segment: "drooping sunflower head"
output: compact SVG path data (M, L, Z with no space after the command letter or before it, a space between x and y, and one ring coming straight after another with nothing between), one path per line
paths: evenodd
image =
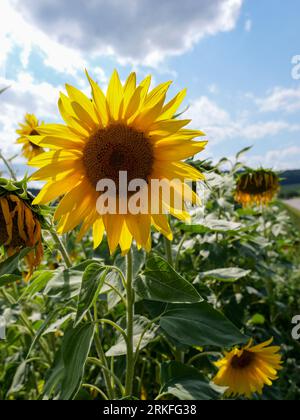
M262 394L263 389L265 385L271 386L273 381L278 379L278 371L282 369L281 364L282 364L280 352L280 347L270 345L274 339L268 341L256 346L252 346L252 339L246 347L241 349L237 348L226 354L224 358L215 363L219 370L213 381L217 386L228 387L225 396L230 397L243 396L249 398L256 393Z
M48 124L40 128L40 137L29 137L38 145L52 150L33 159L30 164L41 168L31 177L35 180L44 180L48 182L35 200L36 204L45 204L64 194L55 214L55 219L59 221L58 227L59 233L66 233L81 224L80 239L92 226L95 247L99 246L105 230L111 253L120 245L123 254L128 251L134 238L138 246L149 250L151 246L151 225L171 240L172 234L165 212L184 220L189 217L185 207L179 208L185 200L183 191L189 191L194 203L197 198L185 181L195 181L203 179L203 174L182 161L204 149L206 142L194 141L196 137L204 136L203 132L184 128L191 120L179 120L174 117L186 94L185 89L166 104L166 96L171 82L164 83L149 91L151 80L150 76L137 85L135 72L130 75L123 85L118 74L115 70L110 81L106 96L97 84L87 75L91 88L92 100L72 86L66 85L67 95L60 93L59 108L66 125ZM99 212L98 200L105 196L104 191L98 188L100 181L108 180L114 182L117 207L115 211ZM129 186L136 181L142 181L141 196L148 199L147 208L137 212L131 211L129 203L133 196ZM173 190L170 200L164 200L160 194L153 194L149 186L153 180L168 184L174 179L179 180ZM160 211L152 211L152 204L157 204ZM129 194L124 196L124 185Z
M28 273L27 278L29 278L34 270L41 262L43 255L43 251L41 231L41 225L39 215L33 209L31 205L31 201L23 187L22 183L13 184L3 179L0 179L0 246L3 246L8 256L11 256L25 248L33 248L25 257L28 267Z
M237 183L235 195L235 200L239 203L244 207L256 205L266 205L270 203L278 192L280 187L278 175L272 171L263 169L259 169L257 170L249 170L245 173L239 176Z
M20 123L19 126L20 127L16 132L19 136L16 142L23 145L22 149L22 153L24 157L28 160L30 160L35 157L44 152L45 150L41 147L30 141L27 136L35 136L39 135L39 128L41 124L39 122L35 115L31 114L26 114L24 123Z

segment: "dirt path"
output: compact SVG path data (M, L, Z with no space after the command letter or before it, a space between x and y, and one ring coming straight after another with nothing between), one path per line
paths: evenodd
M286 200L285 202L286 204L299 210L300 210L300 198L296 198L294 199Z

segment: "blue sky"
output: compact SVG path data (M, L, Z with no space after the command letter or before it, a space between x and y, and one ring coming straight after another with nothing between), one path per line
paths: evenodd
M56 121L59 117L57 109L58 93L67 81L88 92L88 87L82 71L86 66L101 85L105 86L112 70L117 67L123 79L133 68L141 79L148 73L153 73L155 83L171 79L174 83L171 94L184 87L189 88L185 105L190 105L186 115L193 119L193 126L206 132L210 144L203 156L216 160L224 156L233 157L242 147L254 145L247 157L247 163L254 166L263 165L280 169L300 168L300 77L294 77L300 74L292 61L300 62L299 30L300 2L296 0L188 0L182 2L171 0L73 0L71 9L69 0L0 0L0 87L11 86L9 90L1 96L0 133L1 150L8 156L19 154L15 161L21 175L24 169L19 147L15 145L15 131L25 112L33 112L46 122Z

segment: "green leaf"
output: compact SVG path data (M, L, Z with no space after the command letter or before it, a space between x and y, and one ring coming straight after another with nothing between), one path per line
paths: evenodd
M238 231L242 228L242 224L224 220L207 219L198 224L181 224L180 229L187 232L198 234L202 234L211 232L222 233L233 233Z
M0 277L0 287L14 283L18 281L22 280L22 276L20 275L11 274L7 274Z
M10 86L6 86L8 87L2 88L0 90L0 94L4 93L6 91L10 88Z
M78 301L77 312L75 322L75 327L79 324L95 301L98 297L106 277L107 270L102 267L97 263L93 263L88 266L83 274L81 288Z
M61 302L66 301L78 296L80 292L83 273L79 271L72 269L68 269L66 270L57 270L54 276L48 283L44 291L44 294L51 298L57 299Z
M13 378L12 384L7 394L8 395L14 394L19 392L24 386L26 375L27 361L23 361L18 367Z
M237 281L247 276L251 273L251 270L244 270L240 268L236 267L232 267L230 268L218 269L200 273L199 276L200 279L210 279L222 282L228 283L232 283Z
M25 298L31 298L45 288L47 284L55 274L55 271L40 271L35 273L31 279L30 282L24 291L19 300L21 300Z
M248 323L251 325L264 325L266 321L265 317L264 316L264 315L258 313L254 315L252 315L254 316L250 319Z
M63 270L61 269L56 270L52 279L48 283L43 293L52 298L56 299L60 301L67 301L73 298L78 296L80 293L83 273L89 265L96 263L94 260L87 260L82 263L78 265L68 269Z
M211 400L216 399L218 395L210 386L208 382L203 375L199 373L199 371L192 367L186 366L178 362L167 362L162 364L161 371L161 378L162 386L160 394L168 394L172 395L180 400Z
M170 266L165 260L158 256L150 258L144 273L145 274L138 276L134 283L134 287L138 295L144 299L149 300L170 303L194 303L204 301L192 284L187 281Z
M63 327L69 320L74 318L75 314L74 313L70 313L65 316L64 317L57 320L47 327L42 334L42 336L44 336L48 334L54 333Z
M32 248L25 248L18 253L10 257L1 263L0 264L0 278L5 275L10 274L15 274L15 271L18 270L19 263L28 253L32 251Z
M61 310L61 308L57 308L57 309L50 313L47 318L42 324L36 333L34 337L30 347L28 351L26 359L28 359L33 349L36 344L40 339L47 329L49 325L56 316Z
M94 325L90 324L84 324L74 328L76 329L70 328L66 333L62 345L63 375L61 383L61 387L60 400L69 400L74 399L80 387L84 372L86 362L92 343L94 335Z
M222 314L206 302L196 304L188 305L169 305L166 311L161 317L160 324L161 328L169 335L181 343L192 346L205 346L205 345L221 347L231 347L237 344L244 343L249 339L245 336Z
M105 284L104 284L102 289L101 290L101 294L107 294L107 300L108 310L111 311L121 300L121 296L125 295L124 294L124 286L120 277L120 274L114 270L108 273L105 280ZM113 289L115 289L120 293L118 293Z
M237 160L244 154L251 150L254 147L252 146L248 147L246 147L240 151L236 154L236 160Z
M139 344L140 344L140 349L144 348L155 338L158 327L154 322L151 326L151 321L146 318L142 316L137 315L134 317L133 334L133 343L134 351L136 351ZM109 349L106 353L106 357L119 356L126 355L127 349L125 341L121 334L118 339L116 344ZM141 337L144 332L142 340L141 341Z

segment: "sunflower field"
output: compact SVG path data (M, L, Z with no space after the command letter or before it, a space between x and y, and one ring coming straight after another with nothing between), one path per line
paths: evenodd
M253 169L242 163L248 149L242 150L234 158L214 162L201 160L201 153L209 139L180 112L185 90L167 102L168 82L150 89L150 76L138 84L133 72L123 85L116 70L105 93L86 71L91 90L90 97L68 84L57 102L63 123L40 122L36 116L28 114L17 129L16 141L20 144L32 175L20 180L16 174L13 160L1 154L0 211L0 400L93 400L102 401L125 400L187 401L208 400L300 400L300 232L284 203L277 198L281 176L267 168ZM168 185L175 178L180 180L167 203L161 195L147 191L148 204L157 204L159 212L132 212L127 207L134 194L124 198L120 186L126 172L126 188L135 180L143 180L147 187L154 179ZM99 200L105 193L98 188L98 180L109 179L116 184L117 212L101 212ZM188 191L190 200L186 202L183 191ZM125 203L127 212L120 210Z

